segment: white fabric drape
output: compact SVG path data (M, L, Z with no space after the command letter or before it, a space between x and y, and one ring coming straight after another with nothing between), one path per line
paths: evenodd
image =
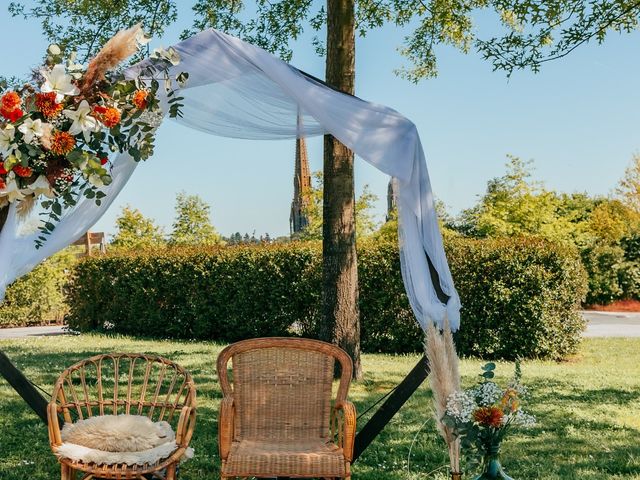
M249 139L278 139L331 134L355 152L358 156L397 180L398 189L400 254L403 278L411 305L419 323L425 329L429 319L442 326L446 315L453 330L458 329L460 303L448 266L442 243L424 154L416 126L395 110L340 93L309 77L266 51L215 30L207 30L175 46L183 59L172 73L189 72L188 85L179 92L184 98L184 117L178 121L195 129L221 136ZM42 249L36 250L33 244L34 235L20 234L13 206L6 225L0 236L0 294L6 285L27 272L44 259L77 239L100 218L135 169L135 163L125 154L115 160L112 174L114 181L108 188L106 200L99 208L90 200L81 200L75 208L66 214ZM441 290L449 297L448 303L439 300L430 272L427 255L438 275ZM138 70L134 66L128 73L132 75ZM296 121L301 113L303 122Z

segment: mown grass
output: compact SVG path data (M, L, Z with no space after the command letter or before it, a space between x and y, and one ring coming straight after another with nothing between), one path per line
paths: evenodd
M503 462L514 479L571 480L640 479L640 339L587 339L578 356L565 363L534 361L523 363L524 379L532 392L529 409L540 419L537 427L510 438L503 448ZM59 372L79 359L98 353L112 351L131 351L161 354L176 361L192 371L198 387L199 415L193 443L197 456L183 466L181 479L186 480L219 479L216 437L217 404L220 397L214 366L215 358L222 347L211 343L140 340L94 335L0 341L0 346L31 379L49 390ZM354 466L354 479L442 479L447 456L430 417L430 393L424 385L413 397ZM49 449L46 428L4 381L0 381L0 480L47 480L58 478L58 466ZM361 411L400 381L416 362L418 356L364 355L365 379L353 386L351 397ZM472 384L482 361L464 360L462 372L467 383ZM512 374L513 364L499 363L499 380L504 381Z

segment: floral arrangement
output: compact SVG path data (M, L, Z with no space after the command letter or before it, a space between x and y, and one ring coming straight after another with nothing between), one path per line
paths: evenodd
M75 54L66 55L58 45L49 45L44 66L35 72L30 82L18 89L3 92L0 98L0 209L16 201L18 214L24 217L33 209L39 198L46 219L42 222L36 247L41 247L65 209L75 205L81 196L92 199L99 205L106 194L100 189L112 182L110 154L127 152L135 161L145 160L153 154L156 129L162 117L158 96L159 82L163 80L171 117L181 116L181 100L167 71L181 61L175 49L157 49L137 71L135 78L126 78L119 65L149 41L139 25L117 33L85 67L75 62ZM174 78L179 87L188 79L188 73L181 73Z
M521 409L521 403L528 393L527 388L521 384L521 368L519 362L516 362L515 375L506 388L502 388L492 380L494 377L495 363L488 363L482 367L481 381L474 388L453 392L448 398L445 413L442 420L455 434L461 441L462 448L465 453L469 466L485 466L492 460L497 459L501 442L509 431L515 426L528 427L535 425L536 421L535 417Z

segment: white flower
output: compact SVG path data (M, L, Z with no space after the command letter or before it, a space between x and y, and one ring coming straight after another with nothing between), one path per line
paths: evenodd
M473 412L477 406L473 397L468 391L460 391L459 392L455 392L450 395L447 400L446 410L446 414L454 418L458 421L464 423L468 422L471 420Z
M50 132L50 125L44 123L39 119L34 120L31 118L27 118L17 129L23 134L23 138L26 143L31 144L42 136L46 132Z
M63 101L65 95L70 96L74 96L80 93L79 89L72 83L73 77L67 74L64 64L57 64L49 71L45 69L41 70L41 73L46 80L40 90L45 93L52 92L57 93L56 100L59 103Z
M88 176L88 182L95 186L99 188L104 186L104 183L100 175L93 173Z
M85 139L88 143L90 140L90 133L95 132L100 130L100 126L98 121L94 117L90 116L92 110L87 101L83 100L78 107L77 110L71 110L67 109L63 110L63 114L68 118L74 121L73 122L69 130L70 135L78 135L79 133L83 133Z
M6 179L6 185L4 189L0 189L0 197L5 197L10 202L23 199L25 195L23 193L19 187L16 181L15 176L11 171Z
M140 25L139 23L138 25L136 25L137 29L136 32L135 39L139 46L143 46L147 44L151 41L151 37L146 35L146 34Z
M483 382L473 389L473 393L477 402L481 406L491 406L496 402L503 396L504 392L496 383L492 382Z
M44 175L40 175L36 180L26 188L30 191L37 197L40 195L44 195L50 198L54 198L54 193L47 179Z
M51 136L53 129L53 125L49 123L43 123L42 126L42 134L40 138L40 142L42 146L43 146L47 149L51 149Z
M536 418L532 415L525 412L521 410L517 410L517 411L509 415L511 424L527 428L530 427L535 426L537 422Z
M13 125L7 125L4 129L0 129L0 154L5 158L12 154L12 153L18 146L13 142L15 134L15 129Z
M171 47L168 50L161 47L154 50L150 58L154 58L169 61L174 67L180 63L181 59L179 54L175 48Z

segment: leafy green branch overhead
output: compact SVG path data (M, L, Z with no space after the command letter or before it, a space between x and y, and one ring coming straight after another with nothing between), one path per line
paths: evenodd
M531 69L537 72L544 63L564 57L580 46L592 40L601 44L610 33L627 33L637 29L640 16L640 0L355 0L356 28L362 38L370 31L391 23L407 31L403 43L397 47L408 62L395 72L413 82L437 75L437 46L448 45L466 53L475 50L497 70L504 70L509 76L517 69ZM148 34L159 37L178 20L178 2L173 0L34 0L30 2L14 1L9 4L9 12L14 16L38 19L47 38L79 52L81 58L87 59L116 31L141 21ZM238 0L193 0L191 25L183 30L183 39L206 28L215 28L240 37L272 52L289 61L292 56L291 45L307 28L318 33L326 27L325 2L309 0L257 0L249 2ZM491 32L480 31L476 19L487 12L492 19ZM315 34L311 42L320 56L325 54L324 40Z

